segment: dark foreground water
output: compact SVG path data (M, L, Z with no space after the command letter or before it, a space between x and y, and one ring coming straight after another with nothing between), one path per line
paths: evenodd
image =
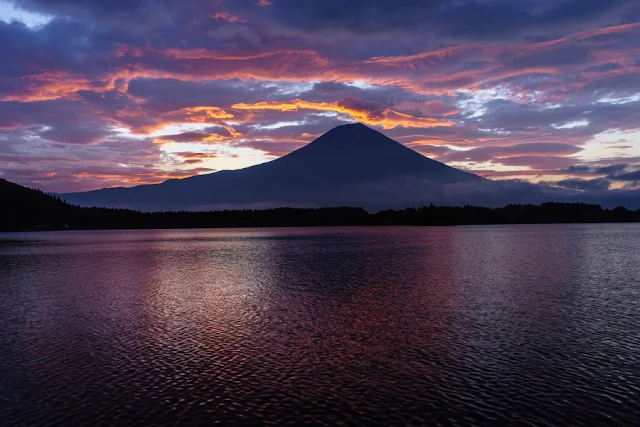
M300 425L304 424L381 425L640 425L640 225L553 225L432 228L369 228L92 232L0 234L0 425L213 425Z

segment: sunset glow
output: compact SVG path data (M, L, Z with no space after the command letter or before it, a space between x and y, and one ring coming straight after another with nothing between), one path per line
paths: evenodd
M360 121L436 160L494 179L520 179L536 182L606 179L610 189L636 189L640 183L640 79L640 6L634 1L591 2L569 18L561 7L547 2L395 2L343 2L337 15L331 2L281 0L117 2L15 1L0 0L0 49L4 58L0 78L0 175L9 180L48 191L66 192L149 183L253 165L285 155L339 124ZM487 23L477 16L491 16ZM569 0L565 7L581 2Z

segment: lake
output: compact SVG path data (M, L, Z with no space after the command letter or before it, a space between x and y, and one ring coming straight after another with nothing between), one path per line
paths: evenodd
M56 232L0 234L0 425L190 425L497 425L640 425L640 226L615 224L440 227L387 227L280 229Z

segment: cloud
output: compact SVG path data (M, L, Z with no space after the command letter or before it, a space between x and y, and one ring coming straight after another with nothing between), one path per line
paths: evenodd
M545 1L533 2L499 1L493 2L472 1L468 2L451 2L452 6L446 9L440 17L446 27L445 33L454 34L468 38L489 39L512 37L519 35L539 35L548 32L555 32L572 28L580 28L621 22L626 11L632 10L635 6L633 0L614 0L603 2L596 0L569 0L562 2Z
M175 152L177 153L172 153L176 156L189 159L201 159L216 158L220 156L216 153L212 153L194 152Z
M567 168L567 172L569 173L590 174L595 175L612 174L622 172L630 166L626 163L621 164L603 165L587 165L583 164L573 165Z
M354 120L359 121L369 125L379 125L386 129L392 129L399 126L407 128L410 127L424 127L452 126L453 122L425 117L418 117L396 111L379 104L354 98L346 98L334 103L318 103L310 102L298 99L288 102L263 102L252 104L247 104L241 103L232 105L232 108L240 110L273 110L286 112L290 111L305 110L344 113L349 115Z
M621 69L622 67L621 65L617 63L610 62L608 63L600 64L591 66L586 69L587 72L602 73L604 73L612 71Z
M528 35L538 35L566 28L580 28L617 23L638 6L631 0L614 0L603 2L596 0L569 0L562 2L546 1L524 2L504 0L498 1L475 1L433 0L428 2L416 0L401 0L391 3L384 0L357 0L347 3L329 0L311 0L301 3L294 0L281 0L275 3L271 15L277 21L293 27L315 31L344 31L360 34L387 32L403 33L432 31L439 36L467 40L500 39Z
M232 133L226 128L212 128L214 129L209 129L205 132L186 132L178 134L157 136L154 140L160 143L173 143L196 142L216 142L228 140L233 137Z
M428 155L487 176L547 179L605 178L614 181L613 188L631 184L639 149L640 99L638 57L640 34L640 5L634 0L537 0L533 1L383 0L234 1L118 0L13 0L15 8L47 17L39 27L0 21L0 56L8 59L0 69L0 168L26 183L38 183L45 189L63 189L67 186L131 185L125 175L108 179L72 178L73 171L122 164L136 168L152 165L157 177L186 170L183 161L196 159L165 154L175 144L192 153L221 150L242 157L244 163L225 163L224 156L205 162L231 168L254 163L255 156L282 156L339 124L358 120L385 131L389 136ZM138 175L142 181L152 180L151 175Z
M264 152L267 156L280 157L298 149L307 144L303 142L280 141L266 140L257 140L253 140L241 143L237 146L247 147Z
M601 179L611 182L616 182L623 183L625 187L636 187L635 182L640 181L640 164L628 163L614 163L612 164L579 164L570 166L566 169L566 173L581 176L601 176Z
M508 146L485 146L464 151L450 151L442 157L448 161L470 161L477 162L490 161L498 159L519 158L524 154L549 155L571 155L580 152L581 148L573 145L560 143L527 143Z
M26 104L15 102L0 102L0 127L19 129L29 129L31 133L43 139L66 144L95 144L113 134L109 127L116 122L96 114L92 107L82 102L68 101L43 101Z
M602 178L587 180L579 179L575 179L559 180L553 184L564 188L577 190L584 191L605 191L609 189L611 182L610 180Z
M640 181L640 170L636 170L631 172L615 174L610 175L610 178L615 180L622 181Z

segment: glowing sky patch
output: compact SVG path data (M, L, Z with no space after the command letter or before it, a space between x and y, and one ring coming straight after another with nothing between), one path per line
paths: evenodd
M292 126L302 126L306 123L303 121L286 121L284 122L278 122L266 125L259 125L261 124L251 125L251 127L252 127L259 130L273 130L285 127Z
M568 122L560 125L555 124L551 125L556 129L571 129L589 126L589 122L590 121L582 119L584 120L580 120Z
M215 170L230 170L243 168L266 162L273 159L263 151L247 147L238 147L220 144L216 145L196 143L186 143L163 146L163 151L170 156L171 160L180 162L179 161L183 160L182 156L177 156L177 153L207 153L216 155L209 158L202 158L202 165Z
M587 142L583 150L578 157L584 161L595 161L605 159L610 159L615 155L621 163L625 163L625 158L640 158L640 129L626 131L614 130L605 132L597 135ZM617 148L615 153L609 149L613 145L623 146L626 148Z
M631 96L618 98L610 95L602 98L597 101L601 103L616 104L622 104L635 103L640 101L640 92Z
M0 20L9 23L12 21L16 21L24 24L29 27L39 27L51 21L52 17L41 14L35 13L15 7L12 3L6 0L0 0Z
M183 123L179 124L173 124L165 126L150 133L143 136L156 137L177 134L188 132L194 132L203 131L215 125L206 123Z

